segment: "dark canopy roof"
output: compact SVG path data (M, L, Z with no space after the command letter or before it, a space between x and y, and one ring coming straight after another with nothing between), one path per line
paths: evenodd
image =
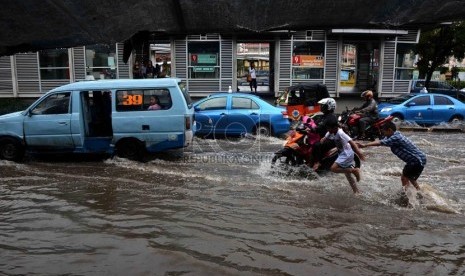
M117 0L50 0L46 1L24 0L3 0L0 12L1 23L0 34L0 55L50 48L79 46L92 44L121 42L127 40L140 31L158 34L184 34L221 33L225 34L263 32L278 30L302 30L318 28L396 28L429 24L463 19L465 15L465 0L284 0Z

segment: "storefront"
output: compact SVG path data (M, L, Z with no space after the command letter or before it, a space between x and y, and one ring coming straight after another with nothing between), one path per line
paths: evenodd
M218 91L228 91L230 86L235 91L247 92L251 90L244 79L252 62L257 70L258 94L279 95L286 87L300 83L324 83L333 97L342 97L356 95L367 89L371 89L378 93L378 97L389 97L409 92L409 85L415 70L415 57L412 50L419 38L419 30L378 30L356 29L334 29L330 30L314 30L295 32L272 32L264 34L244 35L225 35L215 34L191 35L151 41L149 52L144 55L134 52L127 65L122 61L123 49L121 42L114 45L96 45L66 49L49 50L0 58L0 97L38 97L50 89L69 82L97 79L120 78L132 78L133 64L143 56L161 69L158 77L177 77L185 82L192 96L199 97Z
M129 78L129 67L123 63L122 59L123 53L123 48L121 43L110 45L94 45L83 47L68 48L45 50L33 53L23 53L10 56L6 56L0 57L0 97L7 98L34 98L39 97L48 91L59 86L76 81L121 78Z

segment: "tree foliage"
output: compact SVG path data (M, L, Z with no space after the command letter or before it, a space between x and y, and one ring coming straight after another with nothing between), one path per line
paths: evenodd
M422 31L419 42L416 46L415 53L419 55L419 59L417 63L417 66L419 70L419 78L426 78L425 85L429 89L429 83L433 73L437 68L448 62L449 57L453 56L459 60L463 60L465 53L465 21L461 21L445 25L445 24L433 29Z

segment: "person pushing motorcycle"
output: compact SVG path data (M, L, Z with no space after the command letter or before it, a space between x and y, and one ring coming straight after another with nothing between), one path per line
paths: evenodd
M406 163L403 169L401 177L401 183L405 191L410 183L418 190L421 190L417 180L423 171L427 161L426 154L422 151L410 140L398 131L396 125L392 122L388 122L382 127L385 138L364 144L357 143L360 148L364 148L372 146L389 146L393 154Z
M344 173L352 189L355 194L359 194L359 190L355 182L360 182L360 169L355 167L354 164L355 153L359 156L361 160L364 160L364 155L359 149L356 143L339 127L338 120L335 118L331 118L326 122L326 126L328 131L321 141L333 140L338 150L339 154L337 158L331 166L330 170L335 173ZM357 178L354 181L352 174Z
M370 125L378 119L378 107L376 102L373 97L373 92L370 90L365 90L360 96L366 100L361 107L354 108L355 113L360 115L362 117L358 123L358 134L357 138L362 140L365 136L365 130L368 125Z

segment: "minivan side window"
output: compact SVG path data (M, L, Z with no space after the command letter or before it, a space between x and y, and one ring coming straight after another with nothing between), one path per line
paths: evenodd
M432 81L430 83L430 89L435 89L440 87L440 84L438 82Z
M163 110L170 109L172 105L171 95L169 90L164 88L159 89L133 90L120 90L116 91L116 111L120 112L133 111L149 111ZM155 105L155 103L157 107L155 108L151 105Z
M69 113L70 103L70 92L66 92L64 93L60 93L52 94L45 98L36 106L31 110L31 114L38 115L60 114L64 114Z
M464 103L465 103L465 93L459 93L457 99Z
M438 83L438 88L443 89L452 89L454 88L450 85L446 83Z
M419 88L417 87L421 88L424 87L424 82L422 81L418 81L415 83L415 87Z

